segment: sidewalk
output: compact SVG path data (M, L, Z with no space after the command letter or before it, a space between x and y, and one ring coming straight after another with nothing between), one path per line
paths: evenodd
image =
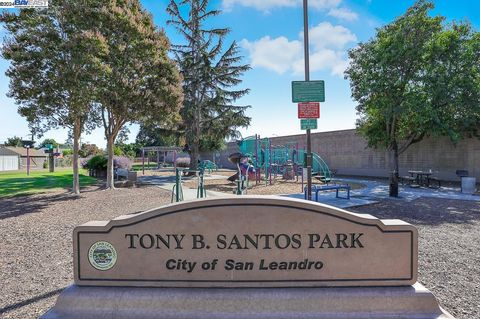
M480 196L463 194L460 192L460 188L447 187L443 187L439 189L419 188L415 188L399 185L399 197L389 197L389 186L386 182L356 179L348 179L340 178L335 180L344 184L352 183L362 183L367 187L350 191L350 200L335 197L335 192L318 192L318 202L341 208L366 205L374 203L384 199L411 201L423 197L461 200L476 201L480 201ZM300 199L304 199L304 193L296 194L280 195L282 196ZM313 199L316 195L312 194Z
M152 185L168 191L171 193L175 184L175 176L140 176L137 183L145 185ZM197 189L191 189L186 187L182 187L184 200L190 200L197 199ZM207 197L221 197L228 196L228 194L212 191L206 191ZM210 175L205 177L205 179L226 178L223 176ZM182 181L193 180L198 177L182 177Z

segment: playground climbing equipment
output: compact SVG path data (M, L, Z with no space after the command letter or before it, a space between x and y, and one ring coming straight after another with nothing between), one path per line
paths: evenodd
M298 143L287 143L283 145L273 145L270 138L262 138L258 135L245 138L238 142L240 151L244 156L249 158L252 163L255 170L255 179L257 184L261 183L272 184L277 176L280 175L285 179L299 179L302 175L302 168L305 167L306 154L306 150L298 148ZM330 182L332 178L332 174L327 164L318 154L312 153L313 157L312 170L312 174L317 176L321 181L326 183Z
M249 187L249 180L250 176L255 176L255 170L248 156L241 153L234 153L228 156L228 160L233 164L237 166L237 173L236 173L227 179L237 184L236 189L233 194L240 195L246 194Z
M207 172L210 174L214 171L218 171L218 168L216 164L209 160L202 160L199 165L199 169Z

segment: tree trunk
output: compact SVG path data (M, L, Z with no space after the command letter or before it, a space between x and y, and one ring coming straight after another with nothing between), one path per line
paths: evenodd
M194 126L195 124L194 130L195 128L195 136L192 140L192 143L189 145L191 150L190 155L191 160L190 165L190 169L193 170L197 170L198 168L198 163L200 155L200 149L199 151L200 142L201 130L199 116L200 118L200 114L198 114Z
M191 145L190 159L191 157L190 168L190 169L195 170L199 169L198 168L199 152L199 146L197 143L193 145Z
M77 119L74 124L73 131L73 183L72 192L77 195L80 194L79 171L79 165L78 161L79 157L79 142L81 134L81 121Z
M114 151L114 140L116 139L112 136L110 136L107 141L108 162L107 165L107 177L106 188L109 189L115 189L114 180L114 167L113 163Z
M398 197L398 192L399 170L399 160L398 145L396 141L394 140L392 144L391 157L391 166L392 172L391 170L390 180L389 195L392 197Z

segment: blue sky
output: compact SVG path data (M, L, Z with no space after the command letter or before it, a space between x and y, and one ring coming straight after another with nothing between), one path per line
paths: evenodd
M241 105L252 105L247 114L252 118L251 127L241 130L243 136L259 134L263 137L302 133L297 115L297 106L291 102L291 80L304 80L303 65L303 14L300 0L210 0L210 7L224 10L222 14L210 20L210 26L228 27L232 30L228 37L227 43L237 41L241 47L245 63L251 64L252 69L244 75L242 87L251 89L251 93L237 102ZM326 80L326 102L321 104L321 117L318 123L318 131L327 131L354 128L356 118L355 104L350 97L349 81L343 79L343 72L348 63L345 53L359 42L366 41L375 34L375 29L393 20L413 4L414 0L309 0L310 12L310 30L311 80ZM6 96L9 80L4 74L8 66L8 62L0 58L0 143L13 135L26 137L29 132L26 121L17 114L15 103ZM445 16L448 21L469 20L476 30L480 30L480 1L472 0L437 0L435 9L432 14ZM141 0L144 6L153 14L156 24L165 30L172 43L178 43L182 40L174 29L166 25L167 16L166 12L167 0ZM81 139L85 142L95 143L101 147L105 146L103 131L99 129ZM46 133L44 137L52 137L61 142L65 141L68 132L59 128ZM134 141L138 126L132 124L130 141Z

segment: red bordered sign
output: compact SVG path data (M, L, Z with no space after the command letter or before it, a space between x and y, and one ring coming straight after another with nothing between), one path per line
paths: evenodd
M298 118L301 119L316 119L320 118L320 103L318 102L307 102L303 103L298 103Z

